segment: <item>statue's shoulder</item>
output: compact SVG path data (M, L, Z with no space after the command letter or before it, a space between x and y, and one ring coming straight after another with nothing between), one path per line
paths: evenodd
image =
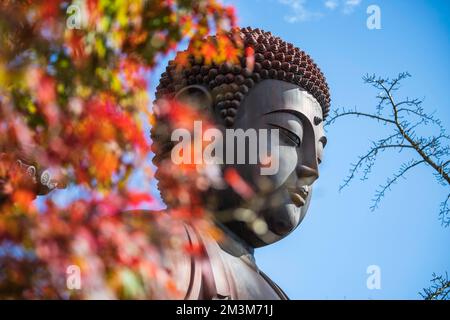
M248 299L253 298L288 299L285 293L268 277L258 269L251 267L239 257L232 255L221 249L218 242L199 226L176 219L163 211L149 211L139 210L123 212L124 223L134 229L146 230L147 226L149 239L156 236L153 240L158 246L159 258L163 267L171 277L172 283L176 285L179 294L177 298L190 300L207 299Z
M164 211L152 211L139 210L135 211L122 212L124 223L132 227L136 226L142 229L142 226L149 226L149 239L155 234L158 238L151 240L158 243L160 249L160 258L180 293L180 298L188 300L209 299L215 299L230 296L226 274L225 266L221 263L220 250L216 242L203 232L201 227L175 218ZM214 268L211 264L211 260L215 261ZM217 279L214 278L213 274L218 275Z
M175 296L165 297L160 298L181 299L185 299L195 291L195 286L192 282L196 277L196 271L194 267L194 259L187 248L192 246L197 241L188 224L171 216L164 211L133 210L121 212L122 221L132 230L136 229L143 230L147 233L149 241L157 247L155 251L158 255L157 259L160 264L160 268L170 279L164 279L167 277L159 277L154 281L169 281L176 286L176 292Z

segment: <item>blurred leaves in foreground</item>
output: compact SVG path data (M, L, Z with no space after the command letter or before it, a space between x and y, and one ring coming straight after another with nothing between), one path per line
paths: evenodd
M238 51L226 37L218 37L217 47L203 46L201 40L210 33L220 33L235 27L234 10L213 0L109 0L36 0L0 1L0 298L157 298L180 297L173 276L163 265L161 247L180 249L195 254L195 250L175 240L180 228L161 218L136 214L120 214L128 205L137 206L141 203L154 201L149 190L133 191L128 188L129 177L136 168L141 168L149 180L154 178L147 162L150 147L142 122L146 117L151 124L152 118L147 82L152 71L163 56L175 50L180 41L190 41L189 51L194 55L205 55L210 59L232 59ZM55 188L62 188L69 184L78 186L84 194L61 206L50 196L38 209L31 200ZM68 291L65 272L71 264L81 268L82 290ZM191 219L196 210L184 210L180 208L177 217Z

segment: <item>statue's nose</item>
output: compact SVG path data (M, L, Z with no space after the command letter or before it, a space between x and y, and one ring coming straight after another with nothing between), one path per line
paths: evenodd
M319 175L319 174L318 170L302 164L297 166L297 174L298 178L304 181L306 185L312 185L313 182L318 179Z

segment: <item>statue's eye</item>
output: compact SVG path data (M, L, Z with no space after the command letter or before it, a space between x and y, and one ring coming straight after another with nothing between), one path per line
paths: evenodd
M295 134L285 129L281 129L281 133L288 139L297 147L300 147L301 143L301 141L299 137Z
M280 130L281 135L284 140L289 143L294 145L296 147L300 147L301 143L301 139L298 136L298 135L285 128L275 124L270 123L269 125L270 125Z

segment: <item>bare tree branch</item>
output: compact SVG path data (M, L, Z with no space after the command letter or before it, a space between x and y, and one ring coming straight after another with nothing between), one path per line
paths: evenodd
M449 185L450 183L450 177L445 171L441 170L440 166L435 163L431 158L426 155L417 143L404 129L400 122L399 122L397 106L391 93L393 86L392 84L388 90L383 84L379 84L381 86L388 96L394 112L394 120L397 127L399 131L402 135L411 145L424 160L426 162L440 174L446 180ZM398 77L395 82L398 83L397 79L401 79Z
M392 185L396 183L400 178L404 178L405 174L410 170L419 165L425 162L424 160L416 161L417 160L412 160L412 161L402 164L398 172L394 174L393 178L388 178L386 184L382 185L380 185L380 189L376 191L375 196L373 200L373 205L369 208L373 211L378 207L381 200L385 195L385 192L390 189Z
M339 189L340 190L349 185L363 167L361 180L366 180L376 161L378 154L389 149L401 151L406 148L414 151L413 154L419 157L402 164L398 171L376 190L371 208L372 211L376 209L385 195L400 178L404 178L409 171L422 164L426 164L433 169L434 175L439 183L448 188L450 184L449 169L450 159L450 148L449 144L450 136L446 134L446 130L439 119L432 114L425 112L422 106L424 100L407 98L396 103L393 93L399 89L401 81L409 77L409 73L401 73L394 79L384 78L378 78L374 75L367 75L363 77L364 81L380 91L376 97L378 102L373 113L362 112L356 109L352 110L337 110L331 118L327 121L326 125L334 123L337 119L350 116L362 117L374 119L394 131L387 136L372 143L368 152L358 157L358 161L351 165L348 175ZM447 274L440 276L433 274L432 285L420 293L425 300L445 300L450 299L450 282ZM440 206L439 219L444 227L450 226L450 192ZM437 129L438 133L425 136L418 134L421 127L427 125L427 132L433 132L430 124Z
M425 300L450 300L450 283L447 272L445 276L439 275L439 276L433 273L431 283L433 284L429 288L425 288L420 294Z
M450 201L450 194L448 194L446 198L442 203L441 201L439 219L441 220L441 224L446 227L448 227L450 224L450 207L449 209Z
M355 115L358 117L366 117L378 120L387 123L395 124L396 123L392 120L388 119L375 115L356 111L345 111L341 113L334 112L336 113L332 117L326 121L326 125L333 124L331 123L335 122L338 118L351 115Z
M339 188L341 190L350 184L353 179L360 173L362 180L366 180L376 162L377 156L388 149L397 149L400 153L404 148L412 150L419 158L403 164L397 173L387 180L386 184L380 186L380 189L376 191L371 208L373 210L378 207L381 200L392 185L412 169L421 164L425 164L432 168L437 181L444 186L450 186L449 162L450 150L449 142L450 138L440 120L434 116L434 113L427 113L422 106L424 99L408 98L396 102L393 94L399 89L401 81L411 76L406 72L400 74L393 79L376 77L375 75L367 75L363 77L364 81L379 91L376 97L378 101L374 113L362 112L357 109L349 110L343 109L335 111L334 115L326 122L327 126L344 117L362 117L376 120L392 130L391 134L373 143L367 153L358 157L358 161L350 166L349 173ZM448 209L449 198L441 204L439 217L444 226L450 225L450 213ZM438 133L425 136L418 134L425 125L428 132L435 129Z
M381 144L375 146L370 149L368 153L360 157L357 163L353 165L350 170L349 174L345 179L343 184L338 188L341 190L347 186L353 179L364 162L369 162L368 167L366 167L365 173L362 180L365 180L374 162L375 158L379 151L383 151L389 148L401 148L399 149L408 148L413 148L408 145L396 144L384 145L386 144Z

